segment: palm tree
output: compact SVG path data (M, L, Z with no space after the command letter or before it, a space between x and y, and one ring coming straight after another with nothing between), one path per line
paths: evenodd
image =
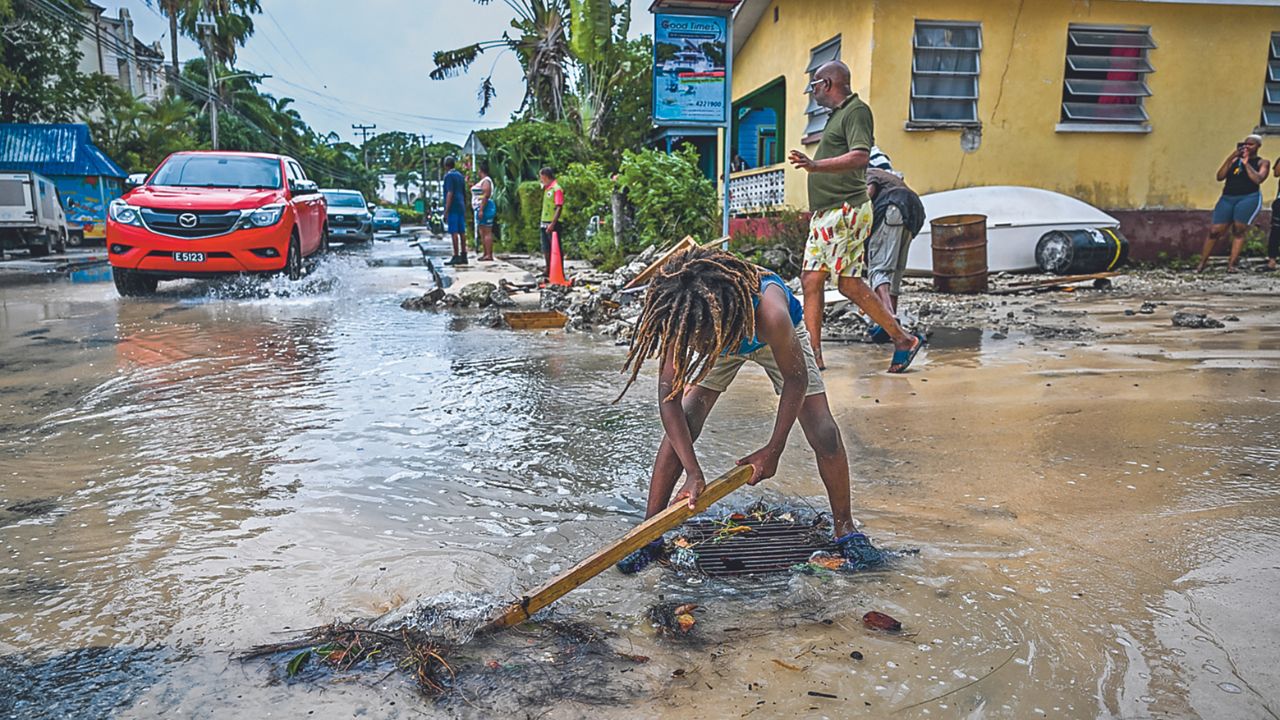
M180 76L180 66L178 54L179 17L183 9L183 0L158 0L159 10L167 17L169 24L169 34L171 45L171 72L170 81L171 85L176 85Z
M395 173L394 186L396 189L403 187L405 200L401 202L397 196L398 204L409 204L409 189L411 185L420 184L420 174L415 171L402 172Z
M630 4L626 2L615 8L606 0L595 3L585 0L573 0L574 8L573 40L572 46L580 62L572 108L570 114L579 124L582 135L593 143L600 139L611 110L616 101L616 88L635 76L637 71L648 69L636 67L627 40L631 19Z
M261 12L260 0L146 0L149 6L154 4L167 19L169 24L172 81L176 83L180 73L180 65L178 55L178 37L180 32L197 41L201 40L202 32L196 25L211 17L214 25L214 54L216 59L228 65L234 64L237 46L242 46L254 32L252 15Z
M516 13L510 25L517 35L506 32L498 39L484 41L456 49L434 53L433 60L436 66L430 74L431 79L439 80L465 73L481 54L487 50L503 48L513 51L518 57L525 72L525 94L518 112L555 122L563 119L568 80L566 68L572 59L566 22L569 17L569 0L502 0ZM496 94L491 72L482 81L479 93L482 115L489 109ZM488 5L493 0L474 0L477 4ZM607 0L573 0L577 2L607 2Z

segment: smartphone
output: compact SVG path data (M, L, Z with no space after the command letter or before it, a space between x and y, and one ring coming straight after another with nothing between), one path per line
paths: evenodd
M1246 143L1242 142L1238 142L1236 146L1237 150L1241 150L1245 147Z

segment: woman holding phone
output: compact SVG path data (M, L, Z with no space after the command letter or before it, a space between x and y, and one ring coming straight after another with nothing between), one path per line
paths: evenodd
M1228 234L1232 239L1227 271L1232 274L1238 271L1237 265L1244 243L1244 236L1250 224L1254 221L1262 206L1260 185L1272 171L1270 162L1257 156L1263 142L1259 135L1249 135L1223 163L1217 173L1217 180L1224 183L1223 192L1213 212L1211 229L1203 247L1201 259L1196 272L1203 272L1217 242Z

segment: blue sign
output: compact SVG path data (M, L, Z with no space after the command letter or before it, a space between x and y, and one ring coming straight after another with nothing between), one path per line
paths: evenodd
M728 18L719 16L670 14L655 14L653 92L653 112L655 125L715 124L722 125L727 122L728 92L726 70Z

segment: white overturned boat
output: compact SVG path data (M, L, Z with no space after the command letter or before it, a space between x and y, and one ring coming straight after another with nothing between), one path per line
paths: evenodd
M1076 198L1043 189L1015 186L989 186L960 189L921 196L927 218L919 236L913 240L908 256L907 270L910 275L932 275L932 243L930 223L933 219L952 215L979 214L987 216L988 268L990 272L1011 272L1038 271L1035 253L1037 244L1044 235L1052 231L1120 227L1117 219Z

